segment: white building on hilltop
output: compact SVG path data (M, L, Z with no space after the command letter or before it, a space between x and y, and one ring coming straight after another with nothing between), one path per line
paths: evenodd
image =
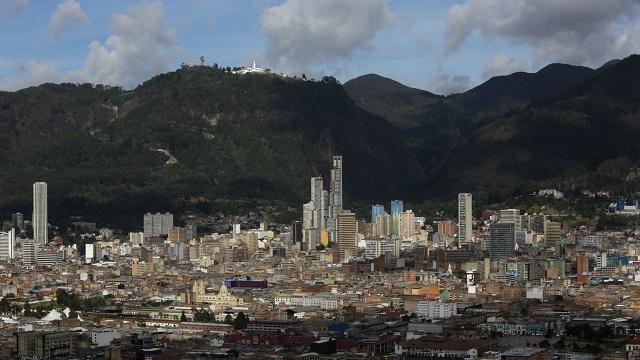
M238 74L257 73L267 73L266 69L257 66L255 60L254 60L251 67L242 67L238 70L234 72Z

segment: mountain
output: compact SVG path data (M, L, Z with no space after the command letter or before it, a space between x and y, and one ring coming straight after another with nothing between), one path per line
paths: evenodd
M82 215L90 219L105 219L109 223L124 226L138 225L141 215L148 211L225 211L239 203L249 207L278 201L298 207L307 197L309 177L317 173L327 175L333 153L344 156L345 197L355 199L375 198L380 194L409 194L423 182L422 170L400 135L384 118L368 113L357 106L334 79L328 77L318 82L284 78L269 74L239 75L208 67L189 67L153 78L132 91L102 86L63 84L46 84L12 93L0 93L0 161L3 165L3 175L0 179L0 211L30 211L31 183L37 180L49 182L49 205L51 217Z
M600 70L590 79L556 96L535 102L521 110L508 113L486 124L482 124L471 130L455 148L449 159L451 165L442 171L434 188L443 189L454 187L471 189L491 199L497 199L547 186L568 190L609 190L618 194L635 194L639 189L640 146L636 140L640 135L640 68L640 56L634 55Z
M438 178L450 161L450 155L459 142L463 141L466 135L481 124L490 123L504 114L524 108L529 104L559 95L595 76L597 71L586 67L561 64L551 64L535 73L518 72L509 75L493 77L480 85L463 93L446 96L438 96L425 91L411 88L398 83L393 80L370 74L356 78L345 83L345 89L358 105L370 112L387 118L401 133L431 179Z
M355 102L361 107L374 114L382 116L395 126L402 129L410 128L414 128L420 125L422 121L421 112L424 107L432 105L445 98L442 96L436 95L424 90L417 89L409 87L394 80L375 74L367 74L348 81L344 85L344 89Z

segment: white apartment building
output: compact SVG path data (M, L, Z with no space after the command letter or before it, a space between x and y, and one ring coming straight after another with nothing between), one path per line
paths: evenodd
M417 307L416 313L421 316L431 319L445 319L450 318L457 314L457 308L456 303L447 303L436 301L419 301Z
M343 300L339 295L331 294L316 294L312 295L302 294L293 294L291 295L282 295L274 297L274 304L277 305L283 304L294 307L316 307L325 310L337 310L343 306Z
M15 258L15 245L16 241L15 232L15 228L7 232L0 232L0 259L10 260Z

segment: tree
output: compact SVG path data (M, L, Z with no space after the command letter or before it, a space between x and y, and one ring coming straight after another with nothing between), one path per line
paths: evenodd
M184 309L181 314L181 316L180 320L183 322L187 322L188 321L188 317L187 319Z
M248 318L243 312L239 312L236 318L233 323L235 329L238 330L246 329L248 325Z
M203 56L200 57L201 65L204 65L205 57Z
M24 316L28 317L31 316L31 307L28 300L27 300L24 305Z
M224 322L226 324L233 324L233 319L231 315L229 314L225 317Z

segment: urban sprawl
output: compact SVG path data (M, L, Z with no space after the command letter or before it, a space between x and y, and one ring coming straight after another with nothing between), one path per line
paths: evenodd
M527 213L518 209L475 209L471 192L457 195L457 217L430 221L405 208L402 199L371 206L371 213L360 218L343 203L343 157L334 155L328 185L321 176L310 178L310 200L302 206L302 218L290 224L269 223L259 212L218 219L229 224L229 232L203 233L203 219L191 215L176 219L168 212L140 214L140 231L127 233L78 219L64 236L49 223L47 182L33 183L33 212L30 221L20 212L3 222L0 237L0 359L410 359L510 360L541 359L636 359L640 354L640 276L637 235L639 229L615 230L569 225L558 214ZM613 200L605 216L627 218L638 215L638 203ZM559 190L545 189L535 195L557 200L564 196ZM73 241L64 238L73 232Z

